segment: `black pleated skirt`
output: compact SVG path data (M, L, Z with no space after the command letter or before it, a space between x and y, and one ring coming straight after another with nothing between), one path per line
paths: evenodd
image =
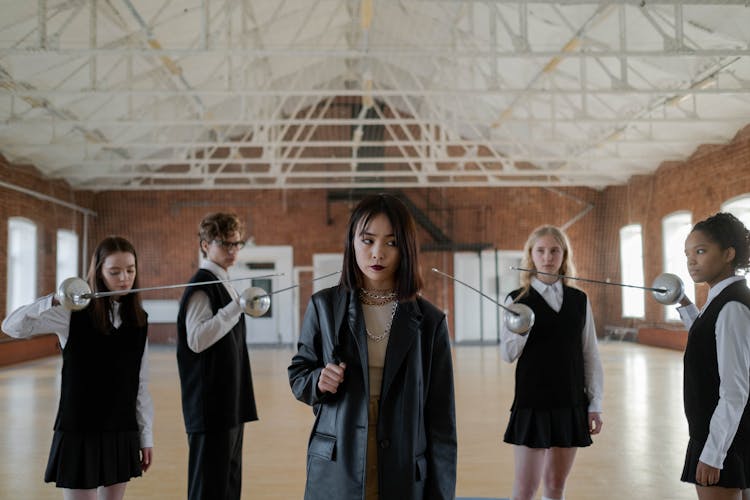
M54 482L57 487L76 489L90 489L129 481L130 478L141 476L139 435L138 431L118 432L83 432L55 431L45 474L45 482Z
M592 444L588 422L588 410L584 407L543 409L515 408L511 411L511 416L503 440L508 443L534 448L567 447L585 447Z
M744 489L750 488L750 450L739 450L732 446L729 450L723 464L718 483L715 486ZM689 439L681 481L689 483L696 484L696 480L695 475L699 459L705 444L704 442L699 442Z

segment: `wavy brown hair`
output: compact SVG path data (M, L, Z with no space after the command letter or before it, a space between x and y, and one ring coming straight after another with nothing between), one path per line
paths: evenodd
M355 238L359 237L366 228L371 220L378 215L383 214L390 220L400 257L399 267L395 273L396 285L396 291L399 302L414 299L423 286L423 281L420 270L416 224L413 218L404 204L397 198L388 194L369 195L361 200L352 213L349 220L346 236L342 275L340 281L340 285L347 290L357 290L363 287L363 275L357 264L354 246Z
M222 239L234 232L239 233L240 237L243 237L244 227L236 213L230 213L219 212L206 215L201 222L199 226L199 238L201 242L205 241L210 244L213 240ZM200 245L201 253L205 259L206 253Z
M134 246L127 239L117 236L110 236L103 239L96 248L92 257L87 277L88 283L93 293L110 291L107 286L102 275L102 267L104 262L109 255L120 252L130 253L134 256L136 267L136 274L133 284L133 288L139 288L139 278L137 256ZM147 324L147 317L142 305L140 294L136 292L119 296L120 309L119 311L123 326L142 327ZM92 298L88 308L96 329L101 333L106 334L110 333L113 329L111 318L112 312L112 302L111 297Z

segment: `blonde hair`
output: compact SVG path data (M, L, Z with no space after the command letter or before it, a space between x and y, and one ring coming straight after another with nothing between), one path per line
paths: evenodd
M533 247L540 238L546 236L552 236L560 246L563 252L563 256L560 268L557 273L564 276L574 277L576 273L575 266L573 261L572 248L568 238L564 231L555 226L549 225L544 225L535 229L528 238L524 246L523 255L521 263L521 267L527 269L536 270L532 255ZM527 272L521 272L520 279L521 291L514 301L516 301L528 294L533 273ZM563 284L567 285L567 279L562 278Z

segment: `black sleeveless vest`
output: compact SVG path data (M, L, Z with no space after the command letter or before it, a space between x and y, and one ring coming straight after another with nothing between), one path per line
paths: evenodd
M221 283L187 287L181 299L177 322L178 332L177 359L181 385L183 414L187 433L229 429L245 422L257 420L257 415L252 383L249 359L245 337L246 330L244 314L232 330L210 347L201 353L194 353L187 344L186 309L190 297L197 289L207 293L214 315L233 299ZM218 280L209 270L199 269L189 283Z
M588 406L588 399L585 393L582 344L583 329L585 324L587 297L583 291L563 285L563 302L559 313L553 310L533 287L529 287L529 293L518 301L531 307L535 314L535 323L528 335L528 339L523 351L517 362L513 408L549 409ZM509 294L515 299L522 290L518 289Z
M690 438L698 442L704 442L708 439L710 420L719 400L719 377L716 347L716 321L721 310L728 302L737 301L750 308L750 292L744 281L738 281L729 285L714 298L703 313L695 320L690 329L684 357L684 376L683 395L685 411L688 422ZM750 401L745 407L736 435L730 449L739 447L743 449L750 445ZM744 375L750 378L750 373Z
M104 334L97 331L87 309L72 312L68 339L62 354L63 360L60 402L54 428L61 431L139 431L136 416L136 402L140 380L140 371L147 335L147 326L137 327L122 325L108 334Z

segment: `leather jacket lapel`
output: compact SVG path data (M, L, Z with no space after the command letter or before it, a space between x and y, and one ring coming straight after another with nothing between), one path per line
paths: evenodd
M361 307L356 292L349 292L349 298L347 320L350 334L352 338L360 359L359 359L362 370L362 374L365 387L369 395L369 379L367 341L365 331L364 319L361 312Z
M344 318L347 312L347 299L349 298L349 294L345 291L339 290L334 308L334 334L332 356L333 360L329 361L337 364L342 361L340 349L341 341L340 336Z
M416 340L418 336L422 318L421 312L415 300L404 303L399 303L393 321L387 347L381 392L381 400L387 396L395 376L405 359L407 354Z

